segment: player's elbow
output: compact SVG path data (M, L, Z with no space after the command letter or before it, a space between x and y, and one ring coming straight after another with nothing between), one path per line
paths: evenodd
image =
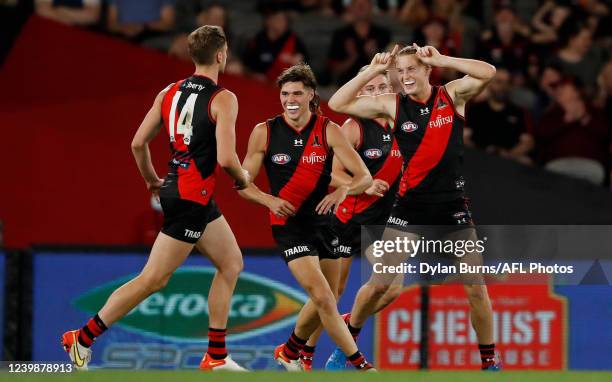
M483 79L487 81L487 82L489 81L495 76L496 72L496 68L494 65L488 64L487 65L487 69L485 70L485 74Z
M343 111L344 113L343 106L336 95L335 93L330 99L328 102L328 105L333 111L342 113Z
M217 161L220 167L225 170L231 169L234 165L234 157L223 153L219 153L217 156Z
M147 143L144 141L135 137L132 141L131 144L131 148L132 152L135 152L140 151L144 149Z

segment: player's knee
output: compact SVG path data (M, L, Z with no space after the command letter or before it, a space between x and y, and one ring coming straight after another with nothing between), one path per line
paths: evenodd
M310 295L313 302L316 306L319 311L327 312L332 311L336 306L336 299L332 291L328 288L318 286L311 288Z
M485 302L488 300L488 296L485 285L472 285L470 286L466 286L466 290L467 296L471 304L480 304Z
M384 295L386 294L389 289L389 285L387 284L383 284L377 283L372 285L373 294L376 298L380 298Z
M390 303L399 297L402 291L402 286L400 285L393 285L389 287L387 292L386 292L385 296L388 301L388 303Z
M168 283L170 279L170 275L150 275L146 274L141 276L141 278L145 289L148 294L154 293L164 288Z
M221 270L222 272L230 277L235 278L237 279L244 268L244 263L241 255L234 260L230 262Z

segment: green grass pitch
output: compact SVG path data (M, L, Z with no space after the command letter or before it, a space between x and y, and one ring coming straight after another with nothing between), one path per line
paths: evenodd
M205 373L197 371L121 371L99 370L98 371L80 372L66 375L56 374L10 374L6 372L0 372L0 381L18 381L22 382L49 381L128 382L142 382L173 381L186 382L195 381L232 382L236 381L261 382L279 381L300 382L366 382L375 381L396 382L516 382L612 382L612 372L515 372L509 371L496 373L474 372L454 372L430 371L362 373L353 371L349 372L323 372L301 373L270 372L234 373Z

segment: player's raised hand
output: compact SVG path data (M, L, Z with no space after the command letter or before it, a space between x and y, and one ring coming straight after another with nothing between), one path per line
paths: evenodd
M373 58L369 67L370 70L373 70L378 73L384 73L388 70L393 67L397 53L399 50L399 46L396 44L391 52L387 52L377 53Z
M439 52L435 47L431 46L418 47L416 44L413 44L414 47L417 48L416 55L420 61L427 65L430 65L436 67L442 66L442 60L444 56L441 54Z

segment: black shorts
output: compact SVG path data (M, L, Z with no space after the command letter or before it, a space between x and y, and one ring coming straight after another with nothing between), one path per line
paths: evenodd
M360 255L362 251L362 241L370 243L381 238L383 234L388 216L386 215L375 220L368 224L361 224L350 221L345 224L334 216L332 223L332 229L338 236L339 240L339 244L336 249L337 252L340 257L347 258Z
M194 202L177 198L167 198L161 197L160 200L164 215L164 220L161 232L175 239L193 244L197 242L208 224L223 215L212 198L207 205L204 205Z
M338 238L332 228L330 215L311 218L293 217L287 220L286 225L272 225L272 231L274 239L286 263L301 257L310 256L317 256L321 259L338 259L337 247L339 242Z
M387 221L387 227L410 231L410 226L444 226L451 230L460 230L474 225L471 213L469 209L469 199L462 197L448 202L426 203L400 198L395 202L390 215Z

